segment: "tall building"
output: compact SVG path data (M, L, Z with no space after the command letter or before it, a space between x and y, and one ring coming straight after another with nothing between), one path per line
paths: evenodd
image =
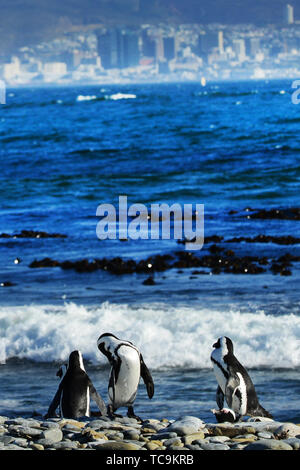
M137 33L130 31L124 31L117 29L113 29L97 36L98 42L98 53L101 59L102 66L106 69L117 68L123 68L132 67L138 65L140 57L139 46L139 37Z
M163 39L164 57L167 61L171 60L175 58L175 38L173 37L167 37Z
M255 57L260 51L261 49L260 42L260 38L258 38L252 37L254 38L250 38L250 47L249 54L251 57Z
M224 42L223 31L219 31L218 34L218 44L219 54L223 54L224 52Z
M128 32L121 35L121 40L122 44L121 53L122 54L120 58L121 68L133 67L138 65L140 60L139 41L139 37L137 33L132 32Z
M293 24L294 22L294 7L288 4L286 5L285 18L287 24Z
M146 30L143 30L142 35L142 54L146 57L153 57L154 59L156 52L156 47L155 40L154 38L149 36Z
M106 69L116 68L120 67L119 57L120 43L120 34L118 30L111 30L104 33L97 35L98 45L98 53L101 58L102 67Z
M245 41L242 39L237 39L233 40L233 49L237 58L239 62L243 62L246 58L246 52Z
M195 53L199 56L205 59L207 58L209 54L213 52L213 49L217 49L221 55L224 51L224 40L222 31L209 31L204 34L199 35L197 45L195 49Z

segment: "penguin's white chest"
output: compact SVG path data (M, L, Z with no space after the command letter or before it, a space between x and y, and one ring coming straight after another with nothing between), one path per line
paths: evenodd
M140 360L139 353L133 348L129 347L123 344L118 350L118 355L121 361L121 365L117 379L115 383L114 398L115 404L119 405L119 406L127 404L134 400L137 390L140 378ZM111 399L113 399L112 392L111 390L109 394Z

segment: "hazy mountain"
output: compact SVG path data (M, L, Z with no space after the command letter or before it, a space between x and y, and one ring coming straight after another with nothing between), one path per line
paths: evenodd
M217 22L226 24L249 23L261 24L268 23L282 23L284 18L284 8L288 1L284 0L5 0L0 0L1 19L0 24L0 52L8 52L20 46L27 45L50 38L64 31L69 31L78 27L96 24L132 24L165 22L180 23L206 23ZM292 0L288 3L293 5L297 0ZM295 4L295 12L297 17L297 10Z

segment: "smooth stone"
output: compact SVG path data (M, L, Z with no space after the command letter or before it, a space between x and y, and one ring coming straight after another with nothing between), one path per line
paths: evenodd
M78 447L79 442L78 444L76 441L63 441L59 442L53 443L52 447L57 450L62 450L77 449Z
M31 449L27 447L28 448L21 447L17 445L13 444L9 444L9 445L5 447L5 450L20 450L24 451L25 450L33 450Z
M100 432L95 430L91 428L85 428L81 433L80 435L76 434L80 439L80 440L87 441L99 440L100 439L108 440L108 438L104 432Z
M212 436L207 438L210 443L223 443L227 441L230 441L230 438L227 436Z
M5 446L11 443L15 440L15 437L9 435L5 435L0 437L0 442Z
M124 432L124 439L133 440L138 440L140 436L140 433L137 431L133 430L129 430Z
M168 439L176 437L178 437L176 432L167 432L163 431L165 432L160 432L155 435L151 436L151 439L156 439L156 438L160 440L163 439Z
M259 440L254 442L250 444L245 447L245 450L293 450L292 446L282 441L273 439L261 439Z
M110 432L105 433L106 437L110 440L123 441L124 437L123 433L118 432L114 431Z
M166 428L166 430L173 432L173 431L180 435L186 435L193 434L197 432L202 428L206 426L205 425L202 420L196 417L190 416L183 416L177 420L172 423L171 425Z
M43 446L43 447L47 448L51 447L55 444L51 439L47 439L41 438L34 442L36 443Z
M173 444L169 446L168 445L167 450L169 450L180 451L186 449L183 444L179 445L177 444Z
M4 416L0 416L0 423L1 425L8 422L9 420L9 418Z
M41 425L42 428L60 428L59 423L50 421L45 421L47 422L42 422Z
M150 440L152 441L148 441L159 446L160 447L161 447L166 444L159 440Z
M25 438L15 438L12 443L21 447L27 447L28 445L28 440Z
M235 437L239 435L248 434L255 434L256 432L255 428L250 426L234 426L227 423L221 423L215 427L213 431L213 435L226 436L231 438Z
M97 451L98 450L111 450L115 451L132 450L140 450L141 448L140 446L132 443L111 441L112 442L107 442L99 445L95 447Z
M262 431L257 433L257 436L262 439L269 439L274 438L273 434L267 431Z
M14 425L9 428L9 432L11 432L18 435L18 436L22 436L36 438L41 436L42 432L42 430L40 429L32 428L25 425L26 426L18 425Z
M145 447L146 449L151 451L156 450L160 450L161 448L161 447L154 443L150 441L151 442L147 442Z
M164 441L164 445L167 447L171 446L172 445L181 445L182 443L181 439L179 437L175 437L175 438L168 439Z
M98 439L100 440L89 442L87 444L87 448L92 449L94 449L101 444L107 443L107 440L103 439Z
M183 437L183 441L185 445L187 444L191 444L195 441L200 439L204 439L205 437L204 433L202 432L197 432Z
M193 444L186 444L186 446L188 449L193 451L195 450L199 451L197 450L204 450L199 446L201 445Z
M200 445L203 451L204 450L230 450L230 448L228 445L220 443L201 443Z
M287 438L289 439L285 439L283 442L287 443L287 444L292 446L294 450L299 450L300 448L300 439L298 438Z
M50 440L54 443L55 442L60 442L63 438L63 432L58 428L51 428L43 431L41 437L43 439Z
M29 447L33 450L40 450L38 451L44 450L44 446L40 444L35 443L31 443Z
M298 425L291 423L283 423L279 428L274 431L274 436L283 439L291 437L295 437L300 436L300 428Z

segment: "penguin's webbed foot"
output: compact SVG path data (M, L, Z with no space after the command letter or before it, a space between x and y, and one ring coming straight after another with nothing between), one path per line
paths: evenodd
M113 407L110 405L108 405L107 410L107 415L110 419L121 418L122 418L122 415L116 414L114 411Z
M133 418L140 422L144 421L139 417L140 416L135 415L133 408L134 407L128 407L128 410L127 415L129 418Z

